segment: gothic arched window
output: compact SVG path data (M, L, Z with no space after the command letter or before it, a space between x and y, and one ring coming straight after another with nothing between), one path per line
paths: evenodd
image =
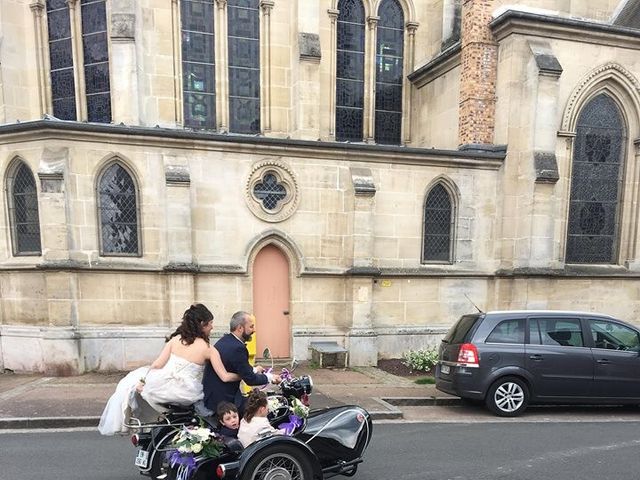
M81 0L81 15L84 75L85 81L85 90L87 109L87 121L92 122L109 123L111 119L111 107L108 40L106 8L105 0Z
M131 174L120 163L113 163L103 171L99 178L98 185L98 208L100 223L100 250L102 255L140 255L138 202L136 185Z
M180 4L183 88L184 126L194 128L215 129L216 123L214 21L214 0L182 0Z
M378 13L379 18L377 30L376 67L375 111L375 142L382 144L401 144L402 110L403 63L404 31L404 17L402 9L397 0L383 0Z
M336 140L341 141L349 140L358 142L363 140L364 81L365 37L365 13L361 0L340 0L338 4L339 15L337 21L336 103Z
M260 25L259 0L228 0L227 5L228 24L229 98L229 130L235 133L254 134L260 132Z
M37 190L34 177L28 166L19 160L12 168L8 177L8 190L9 196L8 200L10 221L12 230L12 239L14 255L41 255L41 245Z
M566 263L616 263L619 227L621 185L623 173L624 144L626 135L621 111L612 98L605 94L600 94L588 102L578 117L572 166L570 199L566 249Z
M440 182L431 189L427 195L424 208L423 241L423 248L422 259L423 263L432 262L441 262L446 263L452 261L452 253L454 217L453 201L449 192Z

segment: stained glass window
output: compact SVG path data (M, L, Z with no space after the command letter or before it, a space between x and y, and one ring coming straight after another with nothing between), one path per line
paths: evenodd
M51 86L53 110L53 116L63 120L77 120L76 111L75 87L70 17L69 7L66 0L46 0L48 34Z
M34 177L26 164L19 162L13 171L13 175L9 177L9 181L11 196L9 200L10 217L12 224L14 255L39 255L41 251L41 246L37 191Z
M260 47L259 0L229 0L227 4L228 26L229 90L229 103L230 131L235 133L254 134L260 132Z
M254 188L254 194L257 199L261 201L266 210L274 210L278 207L278 203L286 198L287 194L286 187L278 181L277 177L272 173L270 172L265 174L261 182L256 184Z
M101 232L101 255L140 255L139 236L137 192L136 186L132 177L123 166L115 162L103 172L99 180L98 203Z
M442 184L436 184L429 192L425 201L424 218L423 247L423 262L451 262L452 258L451 253L452 249L453 231L453 207L452 200L448 191Z
M336 140L341 141L345 140L358 142L363 140L364 79L365 14L361 0L340 0L338 4L339 13L337 23L336 102Z
M81 0L81 15L84 73L85 77L85 91L87 106L87 118L89 122L111 123L111 106L109 68L109 54L105 0Z
M214 0L181 0L182 67L183 83L184 125L193 128L216 129L215 72Z
M621 184L622 180L625 130L621 113L613 99L604 93L589 101L578 117L573 159L566 253L566 263L616 263L617 253Z
M397 0L384 0L379 9L379 19L377 29L376 69L375 118L375 137L376 143L385 144L401 144L403 66L404 26L404 18L402 9Z

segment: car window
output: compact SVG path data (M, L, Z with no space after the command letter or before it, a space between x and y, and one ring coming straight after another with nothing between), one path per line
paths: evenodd
M487 343L499 343L522 344L524 343L525 331L525 319L513 319L503 321L498 324L489 335L486 340Z
M621 350L640 351L640 337L636 331L623 325L603 320L589 320L589 325L593 338L595 348Z
M451 328L442 340L446 343L456 344L459 343L463 343L468 333L480 317L477 313L473 315L465 315L460 318Z
M584 342L580 323L580 319L570 319L538 318L537 321L539 328L539 332L541 344L546 345L580 347L584 346Z

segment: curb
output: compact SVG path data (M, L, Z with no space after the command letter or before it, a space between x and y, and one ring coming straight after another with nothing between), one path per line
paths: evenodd
M0 430L13 429L44 429L67 428L90 427L97 427L100 420L98 416L87 416L83 417L29 417L0 418Z
M384 397L382 400L393 406L397 406L401 407L404 406L408 407L421 406L456 406L463 405L462 399L457 397L437 397Z
M380 404L381 410L373 410L369 412L371 416L372 420L397 420L403 418L403 413L398 407L433 406L457 406L462 404L461 399L456 397L372 397L373 400ZM98 416L85 416L83 417L26 417L0 418L0 430L17 429L44 429L67 428L90 427L97 427L100 417Z

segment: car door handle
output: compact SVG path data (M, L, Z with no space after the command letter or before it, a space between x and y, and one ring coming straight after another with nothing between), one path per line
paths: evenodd
M600 364L606 365L611 364L611 361L607 359L599 359L598 358L597 363Z
M539 361L543 360L543 356L539 354L533 354L529 356L530 359L535 361Z

